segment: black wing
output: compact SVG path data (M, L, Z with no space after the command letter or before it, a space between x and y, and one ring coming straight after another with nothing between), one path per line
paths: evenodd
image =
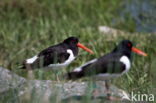
M80 78L84 76L90 76L103 73L115 73L117 74L123 72L125 69L125 65L121 62L119 60L121 56L120 54L110 54L106 55L98 59L96 59L98 60L92 63L90 63L81 67L81 71L77 72L75 71L68 73L68 79L76 79Z
M42 51L38 54L39 58L38 62L41 62L38 64L42 65L41 64L44 66L47 66L51 64L63 63L64 62L69 58L70 54L68 53L67 52L65 48L66 47L60 46L54 46L50 47Z

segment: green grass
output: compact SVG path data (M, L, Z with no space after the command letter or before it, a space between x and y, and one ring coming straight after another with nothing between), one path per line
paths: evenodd
M34 55L43 49L49 46L56 44L70 36L74 36L79 37L80 41L81 42L92 49L95 53L95 55L91 55L86 52L80 50L79 55L75 61L64 70L60 71L55 74L52 72L41 72L37 70L35 72L35 79L49 79L56 80L56 76L61 74L67 71L69 71L91 59L99 57L105 54L110 52L121 40L126 39L132 40L136 45L139 48L143 50L148 53L148 57L144 57L134 54L133 59L132 67L129 73L113 81L113 85L114 84L128 92L135 91L139 91L145 93L151 93L152 89L156 84L155 80L156 78L155 74L156 58L155 59L156 53L155 43L156 37L154 34L140 33L132 33L126 32L117 34L117 36L113 36L108 34L101 34L98 30L98 26L105 25L114 27L130 31L134 31L135 26L133 21L128 18L126 22L120 21L118 14L122 8L122 4L120 0L85 0L64 0L66 1L58 0L50 0L44 1L38 0L24 0L19 1L15 0L13 1L7 0L8 1L2 0L0 3L1 6L0 11L0 48L0 65L9 69L13 71L22 76L27 77L27 71L21 70L18 69L23 60L30 57ZM117 24L113 24L111 20L119 20Z

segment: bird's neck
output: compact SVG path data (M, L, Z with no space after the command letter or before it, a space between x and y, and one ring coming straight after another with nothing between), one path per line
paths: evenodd
M119 53L126 56L131 60L131 50L125 49L121 47L117 47L111 52L118 53Z
M68 48L72 50L72 51L75 56L78 55L78 47L76 46L68 46Z
M122 51L117 51L120 53L126 56L131 60L131 51L125 50L120 50Z

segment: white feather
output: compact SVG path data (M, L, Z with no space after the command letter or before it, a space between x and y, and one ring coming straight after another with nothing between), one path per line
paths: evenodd
M67 49L67 53L71 54L70 55L68 59L63 63L51 64L47 67L62 67L66 66L72 62L75 58L73 53L71 49Z
M130 68L131 64L129 58L126 56L122 56L120 59L120 63L121 61L124 65L125 63L126 69L123 73L128 72L128 71Z
M94 59L90 61L83 65L79 67L74 69L73 71L76 72L80 72L84 66L85 66L92 63L97 61L97 59Z
M33 57L26 60L26 63L31 64L39 57L37 55Z

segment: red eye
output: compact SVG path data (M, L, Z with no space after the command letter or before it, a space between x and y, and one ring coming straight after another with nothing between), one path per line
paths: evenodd
M131 47L131 44L129 43L128 42L128 46Z

